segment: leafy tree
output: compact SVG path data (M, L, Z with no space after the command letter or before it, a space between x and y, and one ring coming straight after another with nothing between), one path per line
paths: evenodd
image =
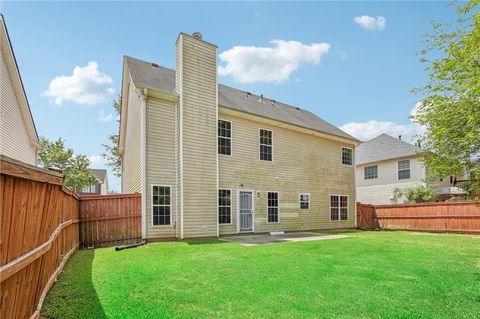
M394 202L404 196L406 198L405 203L413 203L428 202L432 201L437 197L437 193L432 188L422 185L417 185L417 186L398 188L398 187L394 189Z
M429 74L427 83L422 87L417 88L412 91L423 96L422 104L412 119L427 128L422 147L430 154L425 161L431 171L437 176L444 177L469 171L470 182L461 186L470 190L480 190L480 16L480 0L472 0L463 6L457 9L460 17L454 25L448 24L433 23L433 33L426 35L424 41L426 48L418 53L422 56L420 61L427 65L426 70Z
M107 161L107 165L111 167L115 176L120 177L121 175L121 156L119 152L119 133L115 133L110 134L108 138L110 143L108 144L102 144L104 151L102 155L105 159ZM120 119L121 99L120 96L117 100L113 100L112 105L117 115L117 123L120 123Z
M74 188L88 186L96 182L96 179L89 170L90 160L84 155L74 155L73 149L66 149L64 141L60 138L55 141L50 141L47 139L42 137L40 143L39 159L42 165L47 168L55 167L63 170L64 178L64 182L67 187Z

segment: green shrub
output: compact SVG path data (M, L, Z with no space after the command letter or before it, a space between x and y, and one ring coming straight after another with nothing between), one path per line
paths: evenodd
M424 185L420 185L416 186L400 188L394 188L394 199L395 201L402 197L405 197L405 203L416 203L433 201L437 196L437 194L435 190L431 188Z

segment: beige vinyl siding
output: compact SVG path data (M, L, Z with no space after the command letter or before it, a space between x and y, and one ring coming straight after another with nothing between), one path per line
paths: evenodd
M177 63L177 92L180 96L181 118L181 155L182 159L181 172L183 178L181 182L183 209L183 238L217 236L217 143L217 90L216 47L187 35L180 34L177 44L177 53L182 63Z
M141 193L141 102L139 97L131 80L129 80L127 111L125 142L124 153L122 159L122 193Z
M19 101L14 88L12 78L17 70L12 70L7 67L5 50L9 49L2 46L1 52L0 71L0 148L0 154L5 155L10 157L32 165L36 165L36 149L28 132L27 126L24 119Z
M146 158L147 156L146 169L147 186L146 195L146 209L147 239L156 238L175 237L176 195L176 168L175 163L176 157L175 136L176 130L175 126L176 110L175 103L166 101L156 98L149 97L147 101L146 126L147 124L146 137ZM170 186L171 192L171 225L152 225L152 185L161 185Z
M396 203L392 200L395 187L402 188L415 186L421 184L423 185L426 178L425 171L425 167L422 161L423 157L415 156L414 157L393 159L385 161L360 165L357 166L356 174L357 186L357 201L369 204L387 204ZM398 161L410 159L410 179L398 179ZM365 180L364 177L364 167L378 165L378 178ZM404 202L400 198L399 202Z
M341 146L353 148L353 144L348 144L266 123L261 118L253 116L249 119L237 117L230 112L226 113L220 108L219 118L232 121L232 156L219 156L219 188L232 188L232 225L220 224L220 235L237 233L237 205L238 189L254 189L254 229L256 233L261 232L354 227L355 223L355 207L354 172L353 166L341 165ZM349 219L345 221L331 221L329 205L330 194L349 195ZM273 162L259 160L259 128L271 130L273 134ZM267 191L279 192L279 223L267 223ZM299 193L310 193L310 210L299 210Z

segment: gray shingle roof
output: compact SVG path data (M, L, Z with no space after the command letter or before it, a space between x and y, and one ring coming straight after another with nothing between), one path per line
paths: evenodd
M375 162L391 159L412 156L417 154L421 150L420 148L390 136L386 134L382 134L372 140L362 143L356 147L356 165L358 165Z
M264 99L260 102L260 96L253 94L248 95L243 91L220 84L218 86L218 97L219 105L236 110L272 119L329 134L357 141L358 140L345 132L308 111L276 101L273 104L271 99ZM156 65L151 63L127 56L124 59L133 81L137 85L147 88L167 93L173 93L175 89L175 70Z
M107 173L107 170L105 169L90 169L90 171L93 175L99 179L102 184L105 180L105 177Z

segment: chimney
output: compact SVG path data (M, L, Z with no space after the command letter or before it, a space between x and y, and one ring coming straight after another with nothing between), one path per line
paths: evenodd
M177 190L177 211L178 237L182 238L205 237L214 237L218 235L217 197L218 193L217 148L218 87L217 80L217 46L204 41L201 33L196 32L191 35L180 33L176 43L176 76L175 90L178 95L177 110L178 117L177 128L177 170L179 174Z
M402 138L402 135L398 135L398 138L401 142Z

